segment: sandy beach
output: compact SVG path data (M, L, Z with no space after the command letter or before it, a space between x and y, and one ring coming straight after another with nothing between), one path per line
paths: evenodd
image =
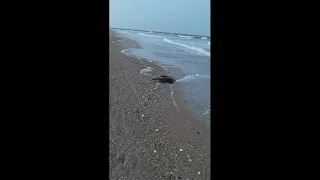
M133 40L116 37L114 33L110 32L110 40L109 85L110 92L109 97L109 133L109 145L110 149L109 160L109 178L113 180L118 179L130 180L173 179L210 179L210 130L209 125L201 122L190 112L185 109L183 103L179 98L179 92L172 95L170 84L161 84L151 80L152 78L162 75L168 75L168 72L153 62L149 62L145 59L138 59L127 56L120 51L130 47L138 47L139 45ZM145 69L148 67L153 68L151 72L145 74L141 73L141 69ZM179 73L177 69L177 77Z

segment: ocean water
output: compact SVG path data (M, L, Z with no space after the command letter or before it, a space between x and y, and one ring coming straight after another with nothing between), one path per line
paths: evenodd
M119 37L123 36L137 41L141 48L127 48L121 52L129 56L134 56L140 58L145 58L158 64L169 71L171 67L179 68L186 75L183 77L178 79L172 87L172 95L176 85L179 86L182 91L181 97L182 96L187 108L188 108L196 113L200 119L210 119L210 37L204 36L198 36L169 33L156 32L148 31L150 32L133 30L113 29ZM152 70L149 67L140 71L145 75L149 75Z

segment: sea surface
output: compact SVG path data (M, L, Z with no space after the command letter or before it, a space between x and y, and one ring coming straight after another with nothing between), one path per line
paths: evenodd
M201 119L210 120L210 37L206 36L193 35L189 35L173 33L158 32L121 29L113 29L117 34L117 36L121 36L135 40L141 48L127 48L121 52L129 56L133 56L147 59L150 61L154 61L165 69L170 71L170 67L179 68L184 73L184 77L180 77L176 82L171 88L174 91L175 86L179 85L182 89L182 96L187 108L192 111ZM146 75L153 70L149 68L140 71Z

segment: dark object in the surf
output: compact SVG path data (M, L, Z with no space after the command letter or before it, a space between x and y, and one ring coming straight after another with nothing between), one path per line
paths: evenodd
M151 80L158 80L158 82L162 83L166 83L173 84L175 81L175 79L170 76L164 75L160 76L159 78L155 78Z

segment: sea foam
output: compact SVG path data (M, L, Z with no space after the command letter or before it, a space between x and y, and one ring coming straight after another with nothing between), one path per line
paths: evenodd
M176 82L190 82L196 80L198 78L203 78L210 79L210 76L209 75L201 74L194 74L192 75L188 75L180 79L176 80Z
M156 38L162 38L162 36L150 35L148 34L138 33L139 35L147 37Z
M189 49L201 54L202 55L210 56L210 52L207 51L200 47L198 47L182 43L178 42L165 38L163 38L164 41L175 45L181 46L185 48Z
M209 112L210 114L211 109L206 110L203 114L204 115L208 114Z
M193 37L194 36L189 36L177 35L180 37L188 39L192 39Z
M140 69L140 73L144 74L145 75L151 75L148 73L152 72L153 68L149 67L146 68L141 70Z
M120 52L126 55L128 55L127 52L128 51L130 50L128 49L124 49Z

